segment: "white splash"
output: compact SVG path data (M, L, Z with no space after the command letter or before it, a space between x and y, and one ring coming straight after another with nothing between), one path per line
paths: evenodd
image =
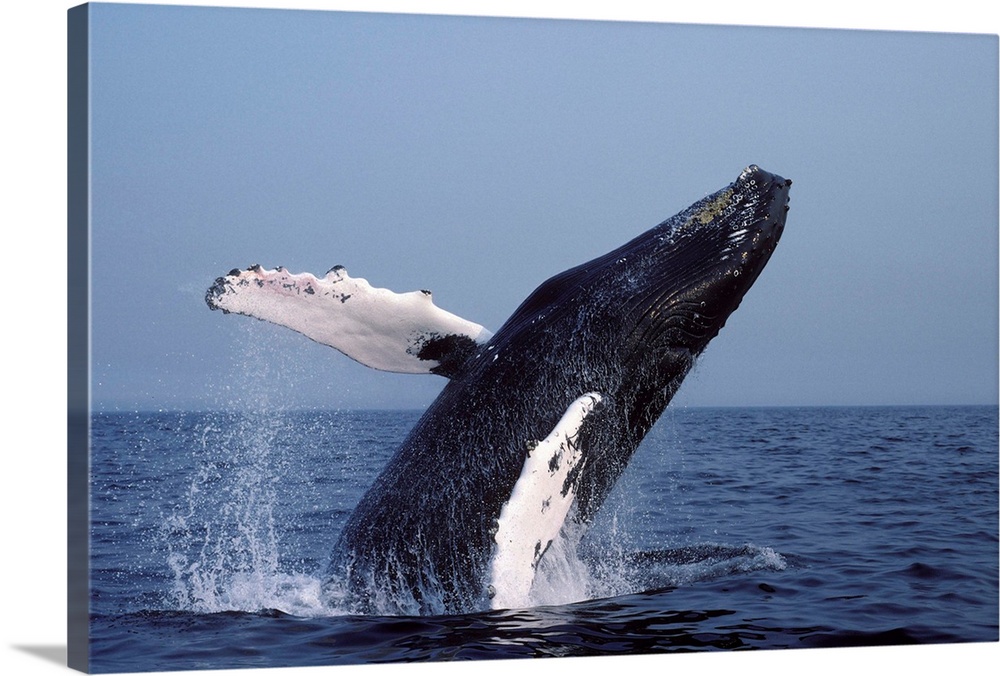
M176 504L161 520L160 535L167 551L167 565L172 573L171 606L198 613L279 611L299 616L331 615L331 609L324 604L321 588L322 580L313 573L283 570L280 558L282 532L275 516L287 461L280 456L278 439L291 433L281 407L268 400L269 388L262 385L272 378L273 356L256 341L244 341L247 382L224 391L231 414L222 414L202 425L199 442L190 450L197 463L182 504Z

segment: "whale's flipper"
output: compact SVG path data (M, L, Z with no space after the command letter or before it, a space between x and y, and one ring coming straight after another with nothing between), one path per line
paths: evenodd
M365 279L349 277L343 266L334 267L321 279L308 273L291 274L282 267L269 271L255 265L245 270L234 270L217 280L205 295L210 308L254 317L293 329L320 343L333 347L355 360L376 369L402 373L431 373L451 377L461 372L464 365L493 334L480 325L460 318L435 306L428 291L417 291L399 294L371 286Z
M494 540L496 545L491 563L490 578L491 607L495 609L527 607L531 605L529 595L538 563L563 526L575 498L574 477L578 476L585 462L577 443L581 426L602 399L599 393L587 393L574 401L549 435L528 451L521 473L506 504L502 507Z

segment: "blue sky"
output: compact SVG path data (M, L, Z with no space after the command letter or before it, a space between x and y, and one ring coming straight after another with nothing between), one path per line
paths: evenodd
M681 389L680 405L997 403L997 41L995 36L199 8L97 5L92 8L93 204L93 400L96 410L216 408L242 403L343 407L420 407L429 402L444 383L440 378L377 373L279 327L207 310L202 295L217 275L254 263L322 274L336 263L377 285L400 291L432 289L437 305L495 330L533 288L549 276L618 245L734 179L751 162L795 181L784 239L760 279Z

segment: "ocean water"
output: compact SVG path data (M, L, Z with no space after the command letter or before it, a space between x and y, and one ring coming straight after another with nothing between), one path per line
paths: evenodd
M998 407L965 407L669 409L644 442L591 529L561 542L548 553L532 594L536 607L456 616L390 617L346 615L320 593L323 574L340 529L367 487L419 416L419 411L271 411L99 414L92 415L91 667L94 672L115 672L723 650L998 641Z

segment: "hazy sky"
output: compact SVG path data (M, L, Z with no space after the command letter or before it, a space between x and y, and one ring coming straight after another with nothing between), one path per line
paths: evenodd
M93 396L95 410L222 407L262 401L293 406L369 407L424 406L444 384L443 378L376 373L285 329L207 309L202 296L217 275L254 263L322 274L335 264L395 292L430 288L439 306L495 330L534 287L556 272L605 252L730 182L751 162L794 180L787 228L768 267L681 389L675 403L687 405L998 403L997 37L989 36L256 10L98 4L91 7Z

